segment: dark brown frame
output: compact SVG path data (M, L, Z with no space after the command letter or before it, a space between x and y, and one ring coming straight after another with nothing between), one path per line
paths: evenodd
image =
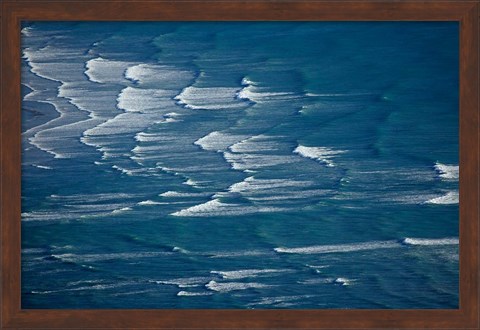
M244 328L255 329L276 328L343 328L400 328L479 329L479 98L479 14L480 0L397 0L389 1L327 0L271 1L267 0L233 1L216 0L202 1L194 0L168 1L142 0L3 0L1 10L1 119L0 123L1 189L1 263L2 269L1 328L81 328L155 328L222 329ZM174 20L193 21L216 20L226 21L277 20L377 21L384 20L458 21L460 25L460 263L460 294L459 309L445 310L49 310L21 310L20 297L20 183L21 179L20 160L21 153L20 124L20 24L21 20L147 20Z

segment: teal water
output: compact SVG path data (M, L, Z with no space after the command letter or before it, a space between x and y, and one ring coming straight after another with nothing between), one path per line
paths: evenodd
M22 28L22 308L383 308L458 308L458 25L453 22L187 22L127 23L28 22Z

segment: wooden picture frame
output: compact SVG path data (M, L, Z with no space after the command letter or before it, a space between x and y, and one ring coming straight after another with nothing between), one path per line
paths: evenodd
M377 328L479 329L479 97L479 0L466 0L344 1L324 0L274 1L264 0L242 1L204 1L98 0L3 0L1 4L1 235L2 292L1 297L1 328L45 328L54 329L77 328L106 328L205 329L326 328L330 329ZM22 20L91 21L202 21L215 20L226 21L279 20L310 21L314 20L343 21L458 21L460 25L460 123L460 294L459 309L445 310L223 310L45 310L21 309L20 295L21 281L20 252L21 248L20 163L21 156L20 119L20 26Z

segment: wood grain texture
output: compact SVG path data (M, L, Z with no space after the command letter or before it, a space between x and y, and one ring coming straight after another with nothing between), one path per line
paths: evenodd
M66 329L113 328L226 329L279 329L283 328L374 329L386 328L475 329L479 328L479 163L480 140L479 125L479 0L456 1L440 0L410 1L353 1L347 0L325 1L198 1L112 0L108 1L28 0L3 0L0 14L1 22L0 152L1 272L2 277L1 328L39 328ZM456 310L20 310L20 184L21 180L20 163L21 152L20 125L20 20L179 20L186 21L215 20L219 21L242 20L338 20L342 21L421 20L460 21L460 270L460 309Z
M20 52L19 35L15 38L7 37L6 32L18 29L17 21L8 8L4 4L2 8L2 25L1 94L1 148L0 152L1 162L1 190L2 266L2 322L12 317L17 313L20 308L20 211L20 113Z
M473 10L468 11L461 20L460 43L460 146L459 154L460 162L460 265L460 308L471 321L471 326L478 325L479 310L478 305L478 255L479 247L478 243L479 219L479 155L478 151L479 129L479 32L478 6ZM476 300L471 297L472 291L477 293Z
M68 1L7 1L6 4L15 11L16 15L24 19L37 20L163 20L202 21L215 20L219 21L284 20L418 20L456 20L476 4L471 1L337 1L202 1L122 1L84 1L80 0Z

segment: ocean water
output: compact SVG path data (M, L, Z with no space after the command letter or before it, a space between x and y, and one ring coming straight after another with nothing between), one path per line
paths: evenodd
M22 308L156 308L315 309L344 308L405 309L458 308L458 23L450 22L24 22L22 34Z

